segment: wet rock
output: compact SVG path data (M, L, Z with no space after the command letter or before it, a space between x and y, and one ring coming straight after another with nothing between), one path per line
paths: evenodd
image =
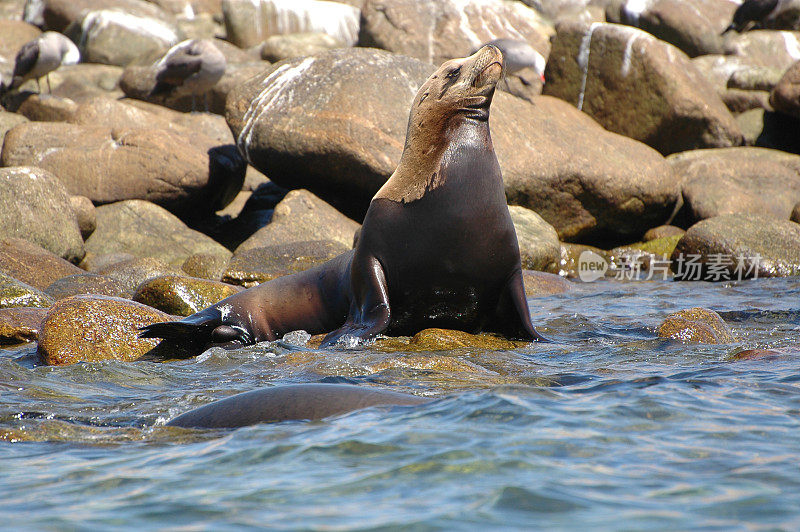
M352 244L355 231L359 229L360 224L345 216L313 194L305 190L295 190L288 193L284 199L276 206L270 223L257 231L237 248L237 252L263 247L287 244L294 242L315 241L327 240L341 243L349 248Z
M231 254L227 249L202 233L190 229L178 218L159 206L140 200L130 200L101 206L96 209L97 217L97 229L86 242L87 253L91 253L97 256L112 253L130 253L137 257L154 257L176 266L182 265L187 258L196 253L208 253L226 257Z
M611 260L606 251L592 246L570 243L561 243L560 259L557 268L550 272L569 278L575 278L579 277L580 257L585 252L590 252L608 263Z
M23 115L16 113L4 111L0 108L0 146L1 148L6 132L18 125L29 121Z
M40 308L30 307L26 308L21 307L17 308L0 308L0 345L5 345L36 341L38 338L41 324L47 312L47 308Z
M49 251L27 240L16 238L0 239L0 271L22 282L42 290L60 278L79 273L85 273L81 269Z
M219 281L224 273L230 259L224 256L208 253L195 253L186 259L186 260L180 268L187 274L193 277L212 280Z
M288 61L238 87L229 98L226 116L240 148L248 161L281 187L306 188L355 220L362 218L373 195L397 167L404 143L410 105L417 90L432 71L432 67L411 59L369 49L346 49L329 52L316 57ZM561 239L590 238L594 235L639 234L665 221L678 198L678 182L660 154L638 142L604 131L595 121L561 100L539 96L533 104L500 92L495 94L492 109L492 138L503 171L508 201L534 210L557 230ZM313 106L303 107L286 102L316 102ZM384 76L387 69L397 74L391 77Z
M76 296L59 301L51 307L42 324L39 338L38 353L45 363L51 365L65 365L80 362L96 362L110 360L133 361L152 350L160 340L138 338L139 328L154 323L174 320L173 316L144 305L119 298L100 296Z
M731 330L718 314L712 310L698 307L679 311L668 316L658 328L658 337L669 338L688 343L716 344L729 343L735 341Z
M736 7L734 3L727 0L659 0L644 2L633 0L612 0L606 10L608 22L627 24L643 30L675 46L691 57L702 55L722 53L723 45L721 33L729 25Z
M393 370L416 370L430 372L463 373L474 374L486 374L493 375L494 373L476 364L462 360L455 356L426 353L422 355L416 355L404 354L384 359L369 365L370 372L375 373ZM437 351L436 344L424 345L404 345L398 342L398 346L394 348L392 339L376 341L382 348L391 351L395 349L402 350ZM450 331L441 331L445 333Z
M670 225L662 225L649 230L644 234L643 239L645 242L668 237L681 236L686 233L684 229Z
M78 295L89 294L129 298L131 294L121 282L106 276L90 273L84 273L69 276L59 279L46 288L44 292L56 300L59 300Z
M571 283L559 275L540 271L535 271L523 269L523 278L525 289L526 297L542 297L567 292L572 289Z
M683 52L635 28L611 24L582 25L565 23L559 26L545 73L547 81L542 93L564 99L590 115L607 129L644 142L665 154L706 147L726 147L740 145L743 139L737 123L713 89L695 68Z
M421 350L440 351L464 348L471 348L493 350L509 350L528 345L528 342L514 341L489 334L481 334L477 335L455 330L430 328L419 332L413 336L410 342L410 346Z
M65 29L64 33L78 44L83 62L125 66L140 56L165 51L182 39L174 20L165 13L158 13L154 16L113 9L95 9L82 13L80 21Z
M115 128L56 123L31 122L19 125L6 134L0 161L4 166L24 166L32 164L55 173L70 194L86 196L96 203L106 203L128 199L145 199L159 204L178 214L192 216L213 212L230 202L241 187L246 167L233 146L210 145L213 141L201 134L190 137L165 129L137 128Z
M800 156L787 154L779 151L752 147L733 148L712 150L696 150L670 156L668 160L682 180L682 193L684 204L679 216L679 224L687 226L704 219L727 214L748 213L773 216L784 220L789 219L794 206L800 199Z
M85 240L93 233L96 228L96 214L95 207L89 198L82 196L70 196L69 200L73 211L76 217L81 236Z
M724 280L757 277L774 277L800 275L800 225L790 221L750 214L733 214L706 219L692 226L680 240L671 258L673 270L677 278L688 280Z
M286 59L318 54L332 49L342 47L342 43L329 35L322 33L297 33L285 35L272 35L265 40L261 48L261 58L267 61L276 62Z
M500 0L370 0L363 8L360 45L380 48L437 65L452 58L468 56L484 43L499 38L521 39L528 42L546 58L549 51L548 40L553 31L549 21L536 11L518 2L504 2Z
M756 30L730 36L725 45L724 53L728 55L741 56L749 62L760 66L786 70L800 58L800 42L796 33L792 32L765 30Z
M140 285L151 279L167 275L182 275L182 271L174 266L171 266L156 258L149 257L120 262L116 262L98 270L97 273L111 278L120 283L129 297L133 297Z
M757 349L748 349L737 352L729 357L728 360L735 361L760 360L772 360L780 358L784 358L789 354L784 351L771 349L755 348Z
M53 303L53 299L39 290L10 276L5 274L0 271L0 309L22 307L48 307Z
M509 210L516 232L519 245L522 265L522 269L546 271L554 268L560 257L560 244L556 230L532 210L517 206L510 206Z
M323 263L349 250L350 247L335 241L322 240L318 241L297 242L250 249L235 253L229 263L222 280L223 282L250 287L275 278L306 270Z
M241 287L210 280L181 276L161 276L144 282L139 286L133 300L174 315L187 316L214 304L229 296L233 295L241 291Z
M800 118L800 61L789 68L781 78L770 95L770 103L775 110L795 117Z
M45 170L39 168L22 166L18 167L0 168L0 238L22 238L36 244L65 259L76 262L83 258L85 252L77 218L72 208L69 195L56 176Z
M348 46L353 46L358 39L360 24L360 10L352 6L336 2L317 0L306 0L292 3L267 0L223 0L222 8L228 40L243 49L262 43L268 36L295 33L325 33Z

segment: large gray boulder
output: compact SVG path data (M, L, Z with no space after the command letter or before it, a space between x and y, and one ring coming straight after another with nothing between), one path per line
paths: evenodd
M581 24L565 23L559 25L547 66L543 93L564 99L590 115L607 129L644 142L665 154L691 149L734 146L742 144L743 136L736 121L715 92L683 52L643 31L627 26L611 24Z

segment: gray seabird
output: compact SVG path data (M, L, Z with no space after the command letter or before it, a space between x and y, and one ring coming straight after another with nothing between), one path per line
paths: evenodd
M160 95L178 96L192 94L192 110L195 110L195 96L203 94L205 98L206 110L208 110L207 92L217 83L224 73L226 68L226 58L210 40L204 39L193 39L180 42L169 49L165 55L155 64L156 74L156 83L150 94L151 96Z
M49 31L22 46L16 57L11 89L18 88L21 84L30 79L36 79L40 93L41 87L38 80L60 66L77 64L80 60L80 52L73 42L65 36L57 32ZM49 77L48 78L48 91L50 90Z
M527 41L504 38L490 41L484 44L496 46L502 52L504 59L505 73L512 74L524 68L532 68L543 82L546 62L545 58L534 48Z
M723 31L723 35L729 31L733 30L741 32L751 28L763 26L763 22L773 14L781 0L745 0L734 12L732 23Z

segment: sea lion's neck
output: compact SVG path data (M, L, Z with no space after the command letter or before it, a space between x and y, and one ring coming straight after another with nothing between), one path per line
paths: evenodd
M423 197L429 191L444 185L446 176L442 169L452 157L458 157L463 146L480 146L490 151L494 151L487 121L474 120L461 117L457 117L439 129L420 127L412 121L409 128L403 153L397 169L372 199L382 198L404 203L410 203Z

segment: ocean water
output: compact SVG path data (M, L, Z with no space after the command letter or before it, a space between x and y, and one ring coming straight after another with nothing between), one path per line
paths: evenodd
M535 325L554 342L508 351L459 350L428 353L385 353L373 348L328 352L277 342L229 351L213 349L196 358L165 363L94 363L55 368L35 365L32 346L0 350L0 525L3 529L76 530L235 530L243 528L349 530L591 529L602 530L800 530L800 278L729 283L578 281L570 293L529 300ZM275 384L320 381L376 386L432 397L433 401L421 406L371 408L320 421L267 424L226 431L165 428L166 420L191 408L240 392ZM736 343L721 345L688 345L656 338L655 330L667 313L699 305L720 312L736 334ZM784 355L736 362L730 355L751 348L781 349Z

